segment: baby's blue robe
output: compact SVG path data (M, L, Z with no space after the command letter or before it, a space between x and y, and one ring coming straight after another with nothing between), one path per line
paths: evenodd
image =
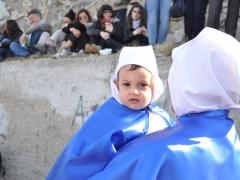
M146 134L148 130L149 111L159 114L159 121L164 121L168 126L172 126L175 124L173 119L161 116L162 113L167 114L164 110L153 104L150 105L142 110L132 110L118 103L114 98L111 98L103 104L97 111L93 113L84 125L66 146L58 158L45 180L84 180L89 178L102 170L111 159L115 157L118 151L126 144L134 139L135 139Z

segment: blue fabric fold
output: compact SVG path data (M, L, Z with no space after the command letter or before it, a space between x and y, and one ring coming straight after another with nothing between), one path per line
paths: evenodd
M235 128L233 120L228 117L228 110L215 110L210 112L194 113L179 117L177 125L172 128L168 128L162 131L155 132L139 138L132 141L123 147L107 166L100 172L88 179L91 180L99 180L104 179L113 180L120 180L124 179L129 180L137 180L141 179L146 180L224 180L228 179L235 180L240 180L240 147L239 138Z
M71 140L66 146L60 155L46 178L48 180L78 180L87 179L101 171L116 155L118 151L128 143L137 138L146 134L148 129L149 119L149 111L153 111L159 114L164 111L160 108L154 105L152 105L142 110L132 110L118 103L114 98L111 98L103 104L97 111L92 114L84 125ZM159 120L166 121L167 125L170 126L174 125L173 119L159 118Z

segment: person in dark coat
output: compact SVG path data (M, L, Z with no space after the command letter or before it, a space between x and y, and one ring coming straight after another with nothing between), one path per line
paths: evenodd
M0 61L3 61L6 57L10 57L14 55L9 47L12 42L19 42L19 38L21 37L22 33L23 33L18 24L15 20L7 20L6 23L4 30L1 36L0 37Z
M62 44L62 55L65 55L70 52L79 52L80 50L84 50L85 46L85 44L89 42L89 37L86 31L86 27L84 23L83 25L82 19L78 16L83 12L80 9L75 18L75 22L73 23L68 24L67 26L62 29L62 31L66 34L64 40Z
M115 18L114 14L113 9L110 5L102 5L97 14L97 21L92 24L88 29L88 34L90 37L90 43L86 45L85 50L86 53L99 53L99 50L102 49L107 48L111 48L113 52L115 52L121 49L123 45L124 41L123 36L124 38L124 27L122 22Z
M126 37L125 36L127 45L132 46L145 46L149 44L148 40L147 23L147 17L146 12L142 5L138 3L134 3L128 14L127 19L127 23L126 21L127 26Z

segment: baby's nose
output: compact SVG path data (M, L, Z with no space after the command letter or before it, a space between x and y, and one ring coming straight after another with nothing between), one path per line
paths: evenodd
M135 94L139 94L139 92L138 88L134 87L132 89L132 93Z

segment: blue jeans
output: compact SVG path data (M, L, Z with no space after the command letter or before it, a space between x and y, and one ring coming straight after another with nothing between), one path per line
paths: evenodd
M145 5L147 12L148 19L147 20L147 26L149 38L149 43L150 45L161 44L165 42L168 33L170 17L170 11L171 1L169 0L146 0L146 4Z
M17 56L25 57L29 55L30 54L28 50L24 47L23 47L18 43L14 42L10 44L10 48L14 55Z

